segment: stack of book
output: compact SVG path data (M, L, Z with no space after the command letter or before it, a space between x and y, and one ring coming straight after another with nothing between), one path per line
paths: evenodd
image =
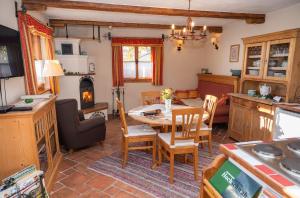
M9 197L13 198L26 197L36 197L47 198L49 197L47 193L45 188L44 177L43 171L36 170L35 166L30 166L26 168L9 177L2 180L3 185L1 186L0 187L0 198L5 197L3 198Z

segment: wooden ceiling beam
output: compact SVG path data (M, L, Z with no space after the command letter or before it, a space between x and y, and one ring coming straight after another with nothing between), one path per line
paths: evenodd
M211 11L207 11L193 10L189 11L185 9L157 8L159 7L146 7L138 6L122 5L99 3L86 2L76 1L52 0L23 0L23 5L29 10L34 9L33 4L37 4L35 5L57 8L74 9L93 10L97 11L118 12L128 13L145 14L156 15L177 16L181 16L202 17L215 18L232 19L236 19L245 20L248 24L248 22L252 23L264 23L265 19L265 14L241 13L223 12Z
M27 10L36 11L45 11L47 8L47 6L43 4L30 3L26 3L25 7L26 7Z
M63 27L67 24L68 25L88 25L93 26L91 25L106 27L113 26L111 27L122 28L140 28L159 29L171 29L171 25L162 24L158 24L138 23L131 23L115 22L95 21L74 20L72 20L52 19L49 20L51 26L55 28L56 27ZM208 26L207 28L209 32L214 33L222 33L222 29L223 30L221 26ZM195 26L195 29L198 30L203 28L203 26ZM176 28L182 28L185 26L176 26Z

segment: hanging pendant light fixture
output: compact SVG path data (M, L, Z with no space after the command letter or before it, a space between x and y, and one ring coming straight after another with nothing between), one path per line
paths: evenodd
M195 24L191 17L191 16L188 16L186 26L182 29L176 29L175 25L173 23L171 27L172 31L169 37L169 38L177 40L200 40L206 38L207 34L207 26L203 26L203 29L198 31L195 31ZM189 0L189 8L188 6L189 15L190 15L190 6L191 0Z

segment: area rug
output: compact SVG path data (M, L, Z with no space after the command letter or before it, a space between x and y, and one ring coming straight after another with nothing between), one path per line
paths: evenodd
M207 147L199 148L199 181L194 181L193 166L191 163L187 164L183 163L178 160L175 160L174 173L174 184L169 184L169 162L165 161L158 167L154 170L150 169L152 162L152 154L140 151L135 151L129 152L127 168L122 169L121 165L122 159L122 153L114 153L110 156L102 158L91 165L89 168L104 175L110 176L116 179L131 185L147 193L156 197L167 198L194 198L199 197L200 187L202 179L201 177L203 168L211 163L215 157L219 154L218 148L218 144L214 143L213 146L213 152L212 156L209 155Z

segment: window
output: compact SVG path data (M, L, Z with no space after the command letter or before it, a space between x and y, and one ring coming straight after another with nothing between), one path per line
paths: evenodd
M122 47L123 53L123 66L124 78L125 82L149 82L152 80L153 64L152 62L151 47L147 46L124 46Z
M42 74L44 66L44 60L46 60L48 56L46 50L46 38L42 37L44 36L33 35L35 36L33 40L34 51L33 51L35 59L35 63L34 61L35 66L36 82L37 80L38 92L41 93L42 93L50 89L50 85L49 78L46 78L42 76Z

